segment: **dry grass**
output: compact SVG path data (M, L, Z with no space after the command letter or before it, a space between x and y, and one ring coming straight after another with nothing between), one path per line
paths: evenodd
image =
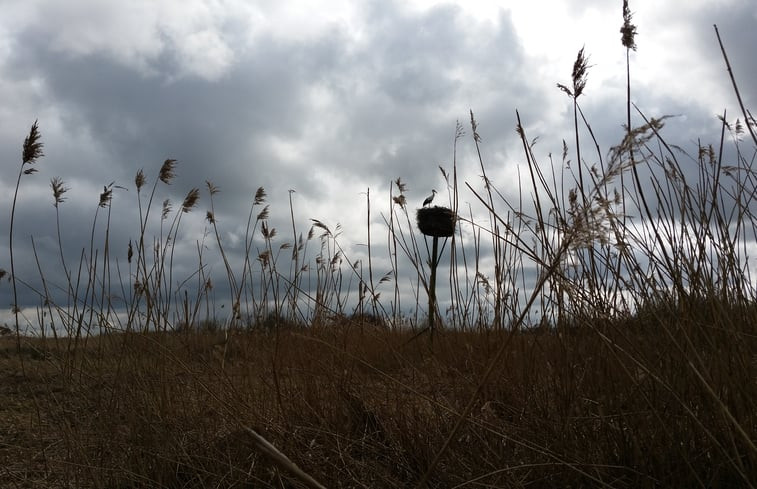
M732 420L754 433L757 338L747 336L735 338L725 331L695 334L710 323L709 319L672 315L653 320L658 310L645 320L587 326L564 334L495 332L487 333L444 332L433 343L412 341L407 333L355 328L346 322L321 331L237 332L229 347L218 334L116 334L99 337L72 358L52 341L24 340L25 375L13 344L5 344L2 355L3 395L0 428L5 435L0 453L3 487L298 487L297 478L265 455L247 430L253 428L325 487L410 487L417 483L437 453L502 341L510 345L462 428L441 458L429 482L429 486L548 487L560 486L655 487L685 486L734 487L754 478L757 459L748 442L737 435ZM708 368L706 385L687 364L689 352L677 348L685 336ZM753 321L755 310L726 312ZM708 386L718 389L718 398L711 397ZM63 364L74 365L64 374Z
M472 139L478 152L483 188L464 182L484 212L460 209L456 153L450 174L442 167L456 229L440 248L448 251L451 301L445 311L421 309L430 290L426 263L433 262L414 228L401 178L393 186L385 219L391 271L373 270L369 191L367 260L352 260L341 243L340 228L313 219L307 233L298 232L290 193L291 238L282 238L272 224L265 189L259 188L251 204L241 262L224 249L222 221L213 204L219 190L208 181L207 236L214 246L198 246L198 265L189 277L174 276L173 256L183 216L200 206L201 191L190 189L176 210L167 198L156 211L160 191L174 178L177 161L165 159L151 187L142 169L135 178L139 219L124 258L112 252L110 229L114 184L100 194L89 242L77 263L62 252L60 214L68 188L60 177L51 180L62 266L67 284L52 294L40 263L38 337L24 337L18 326L0 339L0 487L184 488L237 487L755 487L757 479L757 292L747 264L757 233L753 197L757 191L752 165L757 147L745 148L741 136L756 125L744 108L744 121L723 122L719 144L698 147L693 157L663 138L665 117L649 118L637 110L633 128L629 73L626 137L606 155L581 150L583 129L594 136L578 102L587 81L587 56L580 50L569 86L559 85L574 103L575 149L564 145L561 162L539 162L517 114L526 172L521 197L508 200L487 176L475 118L471 112ZM33 176L43 143L36 122L25 142L19 179ZM214 296L217 280L225 282L232 309L219 321ZM623 46L633 50L635 29L624 1ZM210 276L206 251L213 247L226 275ZM432 337L423 333L430 317L445 323ZM411 291L400 287L409 268L415 276ZM11 277L17 302L17 282L11 253ZM458 124L454 150L465 131Z

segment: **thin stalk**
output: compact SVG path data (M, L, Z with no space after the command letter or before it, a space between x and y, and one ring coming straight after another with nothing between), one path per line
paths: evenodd
M20 354L21 352L21 340L19 318L21 310L18 304L18 292L17 288L13 247L14 224L15 220L15 213L19 189L22 175L31 175L38 170L31 166L35 163L37 159L43 156L42 148L44 144L40 141L41 137L38 128L38 122L35 120L31 127L28 136L25 138L22 150L22 160L18 175L13 197L9 230L9 249L11 268L11 277L14 301L12 308L14 316L16 335L16 345L19 358L23 358ZM22 371L24 367L22 359Z

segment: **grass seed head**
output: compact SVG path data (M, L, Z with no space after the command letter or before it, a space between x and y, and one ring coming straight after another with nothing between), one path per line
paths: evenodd
M266 193L263 187L259 187L256 192L255 194L254 201L254 205L258 205L263 203L264 202L266 197Z
M67 191L71 189L65 186L63 180L59 177L53 177L50 184L53 193L54 199L54 203L53 205L57 208L59 204L64 202L67 199L63 196Z
M40 141L41 135L38 128L38 123L36 120L31 127L30 131L23 144L22 163L31 165L39 158L43 156L42 148L44 144Z
M199 199L200 192L198 188L194 188L189 191L182 204L182 212L187 213L194 207L195 207Z
M100 195L99 200L99 207L107 207L110 203L112 199L112 184L104 187L103 191Z
M395 183L400 193L403 194L406 192L407 188L406 183L402 182L401 178L396 178Z
M623 0L623 25L620 30L622 36L621 40L624 47L635 51L636 49L635 37L637 33L636 26L631 23L632 15L628 5L628 0Z
M587 81L588 59L584 52L583 46L579 51L574 65L572 74L573 92L574 97L577 98L583 93Z
M170 199L164 199L162 206L162 210L161 217L164 221L167 218L171 211L171 206Z
M135 185L138 192L139 192L146 182L146 178L142 169L140 169L137 173L135 177Z
M166 184L170 184L172 179L175 177L175 173L176 159L166 159L161 167L159 174L159 179Z

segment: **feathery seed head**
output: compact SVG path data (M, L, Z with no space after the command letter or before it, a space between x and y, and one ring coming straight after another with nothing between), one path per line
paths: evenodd
M455 138L453 139L458 140L465 136L465 132L463 124L458 120L457 122L456 120Z
M568 95L569 97L573 97L573 92L566 86L560 83L557 83L557 87L562 91Z
M43 144L40 140L41 136L38 127L38 121L35 120L28 135L25 139L23 145L22 160L22 164L32 164L39 158L43 156L42 148ZM26 174L34 173L32 171Z
M103 192L100 194L99 201L99 207L107 207L110 203L112 199L112 182L109 186L104 186Z
M265 239L269 240L274 238L275 237L277 232L275 228L269 228L267 223L264 220L261 226L261 233Z
M323 230L325 236L331 236L332 234L329 228L322 222L316 219L311 219L314 227L317 227Z
M742 136L744 133L744 128L739 118L737 118L735 122L734 129L736 136Z
M164 220L167 218L171 211L171 206L170 199L166 199L163 201L162 208L161 219Z
M628 0L623 0L623 25L620 30L622 36L621 40L624 47L635 51L636 49L635 37L637 33L636 26L631 23L632 17L628 4Z
M255 194L254 201L254 205L258 205L264 202L265 201L266 193L263 187L259 187L256 192Z
M170 184L171 180L175 177L175 173L176 159L166 159L161 167L159 174L159 179L166 184Z
M401 178L397 178L395 181L395 183L397 186L400 193L404 193L406 190L406 184L403 182L402 182Z
M472 110L470 110L470 119L474 140L476 142L480 142L481 140L480 136L477 131L477 123L475 119L474 114Z
M182 212L187 213L196 205L199 199L200 192L198 188L194 188L189 191L182 204Z
M573 92L574 97L577 98L582 94L587 82L588 56L587 58L584 54L584 46L579 51L574 65L572 74Z
M54 198L54 203L53 205L57 208L59 204L65 201L67 199L62 195L70 189L64 185L63 180L59 177L55 177L51 179L50 187L51 186Z
M138 192L139 192L146 182L146 178L142 169L139 169L135 177L135 185Z

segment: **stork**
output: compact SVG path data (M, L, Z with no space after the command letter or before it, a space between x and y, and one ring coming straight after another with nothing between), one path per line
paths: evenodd
M435 189L432 189L432 194L426 198L423 202L423 207L424 207L430 204L433 200L437 192Z

